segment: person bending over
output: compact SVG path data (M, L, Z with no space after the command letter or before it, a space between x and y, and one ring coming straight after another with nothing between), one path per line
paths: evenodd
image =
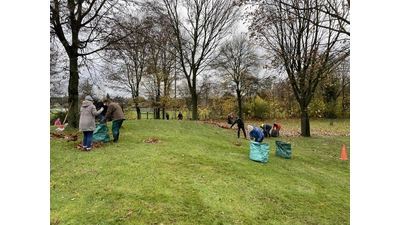
M250 140L254 140L253 139L257 142L262 142L264 138L264 135L260 128L250 125L248 125L249 134Z

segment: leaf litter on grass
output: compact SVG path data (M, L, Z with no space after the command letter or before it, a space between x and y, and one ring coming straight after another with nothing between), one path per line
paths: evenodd
M78 139L78 132L74 134L67 134L55 132L51 132L50 134L50 138L58 138L67 140L67 142L72 141L77 141ZM105 144L102 142L92 142L91 148L99 148L103 146ZM82 143L80 143L76 145L75 148L82 151L84 150L83 147Z
M163 142L158 139L153 137L154 138L147 139L142 142L151 143L161 143Z
M314 136L350 136L350 134L348 133L342 133L328 130L320 129L315 129L311 130L311 135ZM301 133L299 129L293 128L288 128L286 129L281 129L280 132L279 136L284 137L301 137ZM199 121L199 122L212 125L218 127L225 129L232 129L230 124L225 123L227 122L213 121Z

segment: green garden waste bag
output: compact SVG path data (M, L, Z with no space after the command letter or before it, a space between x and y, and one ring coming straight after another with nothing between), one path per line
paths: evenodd
M269 151L270 147L268 143L263 143L251 141L250 144L250 153L249 158L254 161L261 162L268 162Z
M291 144L290 143L286 143L281 141L275 141L276 147L276 151L275 155L283 158L290 159L291 157L292 152L291 148Z
M92 143L93 142L109 142L110 140L110 135L108 133L108 127L106 122L102 123L96 124L96 129L93 133Z

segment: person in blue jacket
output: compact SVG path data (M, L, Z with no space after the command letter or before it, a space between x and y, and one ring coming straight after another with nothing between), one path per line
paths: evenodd
M264 134L261 130L260 128L250 125L248 125L248 128L250 140L255 139L256 142L260 142L260 143L262 142L264 138Z

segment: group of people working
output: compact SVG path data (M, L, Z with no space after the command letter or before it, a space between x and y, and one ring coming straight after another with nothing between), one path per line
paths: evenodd
M274 123L273 126L272 126L268 124L261 124L259 129L257 126L248 125L250 140L254 140L253 139L258 142L262 142L265 136L266 137L271 137L271 132L277 133L275 137L279 136L279 131L281 127L282 126L278 123Z
M272 126L268 124L261 124L259 129L257 126L248 125L247 128L249 132L250 140L254 140L258 142L262 142L265 136L266 137L271 137L271 132L277 133L276 134L276 136L279 136L279 131L281 127L281 125L280 124L275 122ZM238 138L240 138L240 133L242 130L245 138L246 139L247 139L246 132L244 127L244 123L242 119L240 117L236 116L235 120L233 120L234 116L231 112L228 116L228 124L231 124L231 129L236 123L238 127L237 134Z
M90 151L92 142L93 134L96 129L96 119L98 119L100 123L104 123L107 121L112 121L112 128L113 142L117 142L119 138L120 129L124 120L126 119L123 111L121 107L118 103L114 102L110 99L100 100L99 99L93 100L90 96L86 96L80 108L79 131L83 132L83 149L86 151Z

